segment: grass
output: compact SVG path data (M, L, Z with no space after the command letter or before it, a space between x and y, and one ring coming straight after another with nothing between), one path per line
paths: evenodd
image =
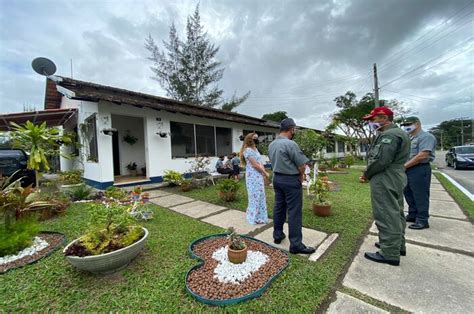
M305 199L303 218L304 226L331 233L336 232L341 235L327 255L315 263L298 256L291 256L289 266L281 276L275 280L267 291L261 298L227 307L223 309L204 305L195 301L186 293L184 281L187 271L198 262L189 257L187 249L189 244L197 238L223 230L153 205L156 219L143 224L151 232L146 248L138 258L122 272L111 276L95 276L77 271L66 262L60 250L35 264L0 275L0 312L65 311L105 312L118 311L189 312L313 312L322 304L337 284L338 279L350 261L371 221L371 209L367 185L358 184L359 170L350 170L349 175L334 175L330 178L337 181L341 188L340 192L331 193L334 215L328 218L315 217L310 209L310 203ZM64 232L69 241L81 235L85 230L89 215L85 204L76 204L68 208L65 215L43 223L43 229ZM185 195L222 205L215 187L190 192ZM246 203L245 187L242 182L239 201L224 205L245 211ZM272 209L273 198L272 191L268 190L268 206Z
M462 209L468 214L471 219L474 219L474 202L472 201L446 178L440 173L434 173L434 174L444 187L455 200Z

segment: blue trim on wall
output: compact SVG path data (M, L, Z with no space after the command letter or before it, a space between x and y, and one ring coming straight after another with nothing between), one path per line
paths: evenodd
M112 186L114 182L113 181L107 182L100 182L93 180L85 178L82 178L86 184L93 187L101 190L105 190L107 187Z

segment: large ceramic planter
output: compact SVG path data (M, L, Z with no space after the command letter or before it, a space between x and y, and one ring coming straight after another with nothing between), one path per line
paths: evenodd
M247 257L248 248L246 246L244 249L240 250L234 250L229 247L228 250L228 258L231 263L238 264L244 263L246 261Z
M76 256L66 256L66 259L75 267L81 270L90 272L96 274L109 274L120 270L126 267L140 252L143 248L147 240L149 233L147 229L142 227L145 232L144 236L138 241L127 247L109 253L93 256L78 257ZM76 239L64 248L63 253L65 253L69 247L80 239Z
M332 205L324 205L313 203L312 205L313 213L318 216L322 217L326 217L331 215L331 209Z

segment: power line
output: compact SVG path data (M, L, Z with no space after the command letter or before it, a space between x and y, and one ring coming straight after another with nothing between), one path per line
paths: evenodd
M387 90L385 89L386 92L389 92L398 94L408 96L414 97L426 100L437 102L448 104L454 104L454 103L438 100L421 96L414 95L405 93L397 92L391 90Z

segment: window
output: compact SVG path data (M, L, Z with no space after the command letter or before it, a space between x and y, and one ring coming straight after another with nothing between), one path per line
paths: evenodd
M174 122L170 122L171 137L172 158L195 157L195 148L194 125L185 123Z
M326 152L329 153L334 153L335 151L335 142L330 142L326 147Z
M85 119L84 123L85 129L86 146L88 150L87 156L87 160L89 161L98 162L98 152L97 135L96 122L96 118L95 114Z
M215 147L215 138L214 127L212 126L195 125L196 135L196 139L197 155L211 156L215 156L216 152Z
M360 144L360 151L363 152L367 152L369 147L369 145L367 144Z
M343 142L338 141L338 151L339 153L344 152L345 152L345 143Z
M228 155L232 153L232 130L229 128L224 128L216 127L216 140L217 152L217 156Z

